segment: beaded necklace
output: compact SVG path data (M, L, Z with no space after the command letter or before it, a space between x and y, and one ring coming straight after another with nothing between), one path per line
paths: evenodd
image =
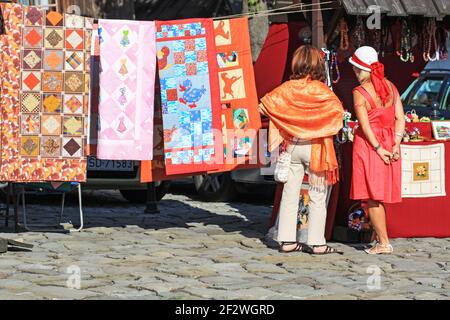
M436 35L436 24L435 20L431 18L428 23L424 29L425 34L424 35L424 51L423 55L424 61L434 61L439 60L439 52L437 44ZM431 57L431 50L433 44L434 46L434 51L435 49L434 57Z
M411 63L414 62L414 56L412 53L412 44L411 31L405 18L402 22L401 35L401 42L400 51L397 51L397 55L399 56L401 61L406 62L410 61Z
M355 46L355 48L358 48L366 44L366 37L365 33L364 24L362 17L358 16L357 18L357 22L353 33L353 42Z
M392 25L393 41L393 53L399 55L400 50L401 48L401 41L402 25L400 21L398 20Z
M382 40L383 38L381 52L382 57L384 57L388 47L390 37L392 42L393 40L391 29L392 28L388 25L383 28L382 29Z
M337 57L337 52L335 51L333 51L331 55L331 68L332 80L333 84L337 84L340 80L341 76L340 72L339 65ZM334 75L333 69L335 70L337 77L335 80L333 77L333 73Z
M442 27L439 27L438 30L437 34L438 38L437 40L439 49L438 50L440 59L445 60L449 59L448 58L447 41L448 34L446 30Z

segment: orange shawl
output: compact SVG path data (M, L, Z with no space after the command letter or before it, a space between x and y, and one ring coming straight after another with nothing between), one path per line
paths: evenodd
M343 109L342 104L335 94L323 82L307 79L291 80L286 82L262 98L261 110L270 118L269 151L273 150L284 140L288 140L292 137L307 140L312 140L312 147L310 165L310 172L318 179L315 184L334 184L339 180L338 167L332 136L336 135L343 126Z

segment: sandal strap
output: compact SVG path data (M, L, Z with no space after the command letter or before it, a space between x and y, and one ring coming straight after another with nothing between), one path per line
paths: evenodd
M344 253L340 251L325 244L326 245L314 245L308 246L310 245L305 246L303 251L310 254L315 254L319 255L328 254L339 253L337 254L342 254ZM319 248L321 247L326 247L324 251L322 252L316 252L315 253L314 248Z
M369 251L374 253L375 254L385 253L387 252L391 253L393 252L393 248L391 244L385 245L383 245L377 242L373 247L369 249Z
M294 248L290 250L284 250L281 248L280 247L279 251L285 253L298 252L303 251L303 244L302 244L298 242L282 242L282 246L286 244L296 244L295 248Z

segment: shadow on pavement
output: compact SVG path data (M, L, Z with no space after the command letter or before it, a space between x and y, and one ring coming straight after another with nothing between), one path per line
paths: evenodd
M122 197L118 191L83 191L83 202L85 229L100 227L113 228L135 226L145 229L152 229L185 228L209 226L217 226L227 233L239 233L246 237L263 239L267 231L271 212L271 203L269 198L255 195L243 195L244 202L222 203L200 203L193 184L181 184L172 186L171 194L185 197L182 201L174 199L163 199L159 204L160 214L144 214L145 205L131 204ZM34 196L30 195L26 197L29 221L42 223L48 220L53 222L59 211L61 200L61 196ZM74 224L78 224L78 199L76 193L66 195L66 208L63 222L71 219ZM11 228L4 230L3 225L3 219L0 219L0 233L12 232ZM21 221L21 212L19 216Z

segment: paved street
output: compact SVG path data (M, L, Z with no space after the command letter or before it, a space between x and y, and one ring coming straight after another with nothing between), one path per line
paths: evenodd
M143 206L130 205L116 192L89 192L84 195L86 228L84 232L66 235L50 233L0 233L0 237L20 239L36 246L31 252L18 251L0 255L0 299L337 299L450 299L450 239L414 239L393 241L396 251L392 256L368 256L357 246L332 244L345 252L344 256L311 256L299 253L281 254L269 246L264 239L271 210L269 201L260 204L254 200L237 203L204 203L197 201L188 186L180 191L170 194L160 203L161 214L143 215ZM59 208L50 206L56 199L32 199L29 208L30 215L43 219ZM69 200L68 217L76 222L75 198ZM77 285L76 273L81 272L80 289L69 289L67 285ZM379 287L377 280L378 272L380 276Z

